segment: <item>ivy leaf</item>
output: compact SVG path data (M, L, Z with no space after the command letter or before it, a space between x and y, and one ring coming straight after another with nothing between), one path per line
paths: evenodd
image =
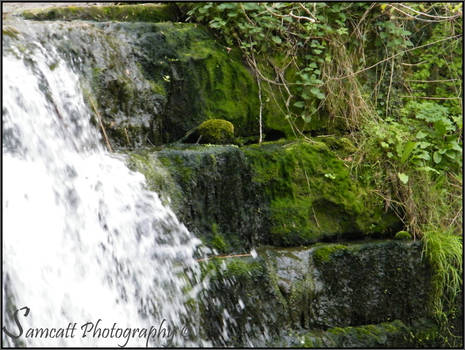
M423 159L427 161L429 161L431 158L428 152L424 151L422 151L422 153L416 155L416 158Z
M439 164L441 162L442 158L441 154L437 151L435 153L434 151L433 158L434 162L437 164Z
M303 119L305 123L310 123L312 119L311 116L307 115L303 114L305 115L302 115L302 119Z
M317 88L315 87L310 90L310 91L313 95L319 99L324 99L325 97L325 95Z
M401 163L405 163L409 157L410 155L417 145L417 143L415 142L410 141L408 142L407 142L402 153L401 162Z
M277 36L272 36L272 40L277 44L281 44L282 42L281 38Z
M407 175L403 173L398 173L399 180L404 184L407 184L409 179L408 175Z
M417 140L418 139L422 139L425 138L428 134L420 130L416 135Z

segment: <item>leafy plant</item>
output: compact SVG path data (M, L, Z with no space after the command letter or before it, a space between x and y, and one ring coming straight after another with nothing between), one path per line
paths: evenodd
M433 292L431 299L432 308L436 319L443 328L447 330L447 324L449 317L457 312L457 301L463 286L463 264L462 260L463 246L463 238L448 232L440 232L434 229L425 232L422 240L424 249L423 252L423 258L427 259L433 270L432 283Z

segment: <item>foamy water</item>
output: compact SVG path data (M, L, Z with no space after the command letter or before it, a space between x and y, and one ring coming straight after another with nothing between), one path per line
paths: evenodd
M185 305L187 298L195 298L202 285L191 286L182 273L188 270L192 280L198 280L198 265L193 255L200 241L191 235L170 210L162 205L156 193L147 191L143 175L129 170L121 159L107 152L102 143L98 131L90 122L90 113L84 102L79 79L57 53L34 42L26 51L12 47L3 58L3 254L3 306L14 309L27 306L31 312L24 317L25 310L20 311L17 316L25 330L19 340L28 346L131 346L164 345L163 340L135 336L126 341L122 331L127 328L150 328L163 322L166 326L182 328L196 323L195 316ZM74 337L39 337L24 337L29 328L69 328L76 322ZM102 332L82 337L87 322L98 323L100 328L121 328L120 338ZM172 340L173 345L208 344L194 337L189 340L179 332ZM12 314L4 315L4 324L15 335L19 331ZM7 345L13 345L12 338L2 334Z

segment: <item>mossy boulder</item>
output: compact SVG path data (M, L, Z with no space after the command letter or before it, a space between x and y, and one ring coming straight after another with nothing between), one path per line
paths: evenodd
M317 264L321 264L327 262L331 260L333 254L342 250L344 250L347 248L345 245L337 244L331 244L329 245L325 245L316 249L313 253L313 261Z
M400 231L395 234L394 239L399 240L410 240L412 239L412 235L409 232L405 231Z
M257 250L258 257L218 257L202 262L203 276L209 276L211 288L205 291L201 300L201 322L209 339L215 339L215 335L226 329L230 337L228 345L239 346L263 345L272 346L337 347L377 347L436 346L441 344L437 325L427 319L429 315L427 303L430 287L430 268L421 258L421 245L417 242L398 242L390 240L350 244L319 244L315 247L276 249L264 247ZM260 337L266 328L269 336L265 343ZM231 317L224 319L225 309ZM216 337L218 346L225 345Z
M180 145L156 150L154 149L129 152L129 163L131 167L143 173L146 177L149 188L161 194L164 199L171 198L169 203L177 215L190 231L202 239L204 243L220 252L243 252L264 241L266 208L262 195L252 180L252 173L242 151L236 146L192 145Z
M230 144L234 142L234 126L231 122L221 119L209 119L209 120L202 122L193 132L188 138L187 143L190 139L191 142L206 144Z
M344 237L348 238L387 234L400 227L400 222L392 212L385 212L382 199L371 192L369 187L364 186L352 176L349 169L350 163L342 159L324 143L315 138L310 141L275 142L243 147L247 159L254 171L254 181L261 186L270 208L270 239L273 244L286 246L306 244L329 238Z
M73 20L108 21L132 21L151 22L176 21L180 16L175 4L145 4L86 6L75 6L57 7L35 10L29 10L22 12L22 16L26 19L35 20L62 20L69 21Z
M296 338L295 345L305 348L383 348L434 347L441 346L438 335L438 327L433 322L423 319L416 322L413 325L407 324L399 320L353 327L339 327L331 328L325 331L318 330L310 331ZM425 334L429 335L426 340Z
M209 289L203 291L199 302L200 320L205 339L211 340L214 346L247 346L263 344L267 339L267 335L278 334L283 325L287 324L285 308L275 296L275 291L269 278L265 261L260 258L255 259L251 257L228 257L224 258L214 258L201 264L204 276L208 276L210 283ZM227 335L226 339L220 335ZM230 317L225 317L226 313Z
M321 246L315 247L312 253L312 260L316 270L315 278L319 281L318 285L322 286L320 290L315 293L311 305L313 316L314 326L323 327L332 327L350 325L359 325L384 322L398 319L408 322L413 319L430 316L428 304L431 293L431 267L421 257L422 248L420 242L381 241L369 243Z
M85 77L82 81L87 91L86 95L94 98L93 104L87 100L93 114L100 113L113 148L133 148L175 142L182 138L186 133L212 117L229 121L235 126L235 136L247 142L258 141L260 105L256 78L244 63L240 50L223 46L204 26L193 23L165 22L171 18L172 4L149 5L93 6L84 8L64 7L43 10L24 15L31 19L65 19L69 22L41 22L40 27L31 22L41 33L44 46L53 45L71 66ZM266 139L276 139L294 135L284 110L273 105L276 96L268 96L264 87L262 99L264 103L262 114L263 130Z

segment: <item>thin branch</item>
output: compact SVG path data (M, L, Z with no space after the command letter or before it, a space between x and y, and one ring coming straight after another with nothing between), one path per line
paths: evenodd
M102 119L94 103L92 98L89 98L89 99L94 110L98 118L98 121L102 131L107 147L110 152L113 152L113 150L110 143L103 124Z
M406 79L406 81L420 83L439 83L453 81L459 81L462 79L451 79L433 80L420 80Z
M315 22L317 21L317 18L311 13L309 9L304 6L300 1L298 4L303 10L304 8L304 12L305 10L309 16L312 17L314 23Z
M292 17L296 19L302 19L312 22L310 23L314 23L315 21L315 19L304 16L302 16L294 15L292 11L288 14Z
M407 9L413 12L426 17L433 18L439 18L445 20L451 20L461 16L461 13L453 16L444 16L434 15L430 15L426 13L418 11L405 5L401 3L398 3L398 5Z
M263 106L262 99L262 93L260 80L257 74L256 76L257 81L259 96L259 144L263 143L262 142L263 136L262 115Z
M394 6L390 4L387 5L390 6L390 7L403 14L409 18L412 19L424 22L434 23L438 22L449 21L449 20L457 18L459 16L452 17L448 17L445 19L434 19L436 20L424 19L417 17L419 16L414 16L405 12Z
M404 95L406 96L401 96L399 97L406 98L416 98L432 100L454 100L458 99L460 100L463 98L461 97L432 97L414 96L410 96Z
M394 67L394 59L392 59L391 64L391 69L389 85L388 89L386 105L386 117L388 114L389 104L390 94L392 86L393 77Z
M237 257L241 257L252 256L252 254L249 253L247 254L226 255L223 255L207 257L207 258L196 259L197 262L207 261L214 258L221 259L233 258Z
M401 51L396 54L386 58L368 67L358 71L342 77L334 77L330 79L332 80L340 80L353 76L358 75L358 74L373 68L384 62L388 61L402 54L415 50L429 46L448 40L455 39L463 36L461 35L457 35L445 38L435 41L434 42L425 44L412 48Z

